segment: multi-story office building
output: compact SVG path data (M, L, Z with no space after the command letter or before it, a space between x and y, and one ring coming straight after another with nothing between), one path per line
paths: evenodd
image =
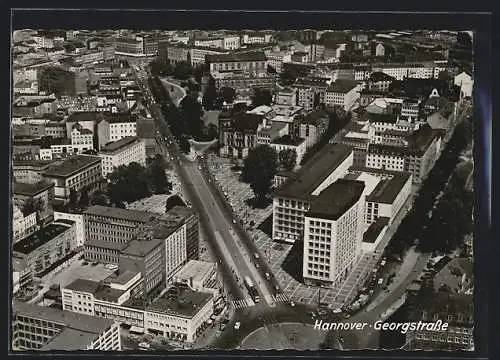
M136 115L132 115L128 113L122 114L118 114L102 113L106 114L98 121L97 126L98 139L99 149L103 147L110 142L114 142L126 137L132 137L137 136L137 121L138 119Z
M46 181L41 181L33 183L27 183L13 182L13 201L14 205L19 207L22 211L28 202L35 205L36 211L36 221L40 223L45 223L52 220L53 216L54 184Z
M199 38L194 40L194 45L204 47L215 48L229 50L235 50L239 49L240 45L240 37L235 35L230 35L228 36Z
M77 248L82 248L84 244L86 239L85 234L84 215L81 213L70 213L54 211L54 220L67 220L75 222L75 234L76 238Z
M206 61L209 65L210 73L232 71L238 71L247 72L251 76L258 76L267 72L267 59L264 52L248 52L244 53L240 53L217 55L210 55L206 57Z
M140 299L138 289L141 282L135 282L131 272L131 276L127 275L120 287L116 287L116 281L112 280L105 285L86 280L78 279L71 284L62 289L63 295L63 306L75 312L91 313L98 317L102 317L130 325L134 331L163 337L173 340L190 343L194 342L206 326L209 319L213 314L214 307L213 294L206 292L199 292L184 288L179 288L167 296L163 296L156 299L150 304L146 303ZM76 306L75 299L81 303Z
M403 146L379 144L369 144L366 160L366 167L373 168L410 172L413 176L413 183L420 183L425 178L439 156L441 148L442 131L434 130L429 125L424 125L405 138L407 139Z
M304 223L304 215L309 209L312 196L318 195L322 191L347 173L348 169L353 163L352 149L348 146L337 144L330 144L325 147L302 167L299 172L292 174L281 186L275 193L273 204L273 240L283 241L291 243L303 239Z
M416 309L410 312L409 321L418 323L419 321L428 323L440 320L448 324L447 329L430 329L426 328L408 331L406 335L406 340L405 349L412 350L428 349L454 351L474 351L474 307L472 294L455 294L447 292L438 292L433 295L424 303L417 304Z
M311 147L319 141L328 128L329 124L329 114L322 110L318 110L307 114L308 115L297 117L298 121L298 125L297 127L298 133L295 135L306 140L306 147L309 148Z
M75 232L75 226L74 222L67 220L58 220L46 226L17 242L13 246L13 256L25 260L25 264L33 275L41 274L52 266L53 264L71 254L77 247Z
M360 85L356 81L352 80L337 79L335 82L326 89L324 101L325 105L332 107L339 106L348 111L360 97L359 90L360 92Z
M146 166L146 150L144 141L135 137L125 137L117 141L109 143L100 149L99 155L102 159L102 175L105 179L116 168L123 165L128 165L133 162L135 162L143 166Z
M276 95L275 102L277 104L281 105L285 105L296 106L297 104L297 97L296 90L294 89L284 88L286 89L279 90Z
M250 32L242 35L242 43L245 44L263 44L270 43L272 39L272 34L268 34L259 32Z
M192 208L184 206L175 206L167 212L162 218L162 220L174 226L181 224L185 224L186 228L186 257L187 261L199 259L199 221L197 213Z
M13 242L15 243L34 232L36 230L37 220L37 214L35 210L32 213L24 215L18 206L14 204L13 208L12 221L12 228Z
M90 150L94 148L93 139L94 135L92 131L88 129L82 127L77 124L74 125L71 134L71 145L78 147L84 147L84 150Z
M393 77L397 80L402 80L405 78L412 78L429 79L434 78L434 70L436 66L434 63L419 64L417 63L407 63L399 64L393 63L391 64L376 64L372 66L372 72L382 72Z
M321 80L299 79L291 87L297 91L297 105L302 107L306 110L311 110L315 108L324 102L325 92L328 87L328 85L325 81Z
M98 261L118 264L119 250L125 246L137 233L145 224L157 218L158 214L146 212L94 205L90 207L84 212L85 230L86 234L85 253L85 258L90 261Z
M55 198L62 201L68 201L71 190L78 192L84 188L88 188L92 189L98 185L102 177L101 162L101 158L96 156L84 155L75 155L67 158L59 164L49 167L42 175L47 181L55 184Z
M14 302L12 310L12 350L71 351L83 350L116 351L121 351L121 342L119 324L113 320L98 318L85 314L80 314L26 303Z
M228 51L221 49L211 48L196 46L194 47L190 47L189 50L189 59L192 66L196 66L201 64L205 64L207 55L215 55L226 54L229 52Z
M191 47L188 46L182 43L173 43L166 41L161 41L159 44L159 55L160 59L174 65L180 62L190 62L191 51Z
M52 165L58 161L54 160L35 160L32 155L27 159L23 158L19 159L13 159L12 164L12 170L13 180L20 183L33 184L40 182L43 178L41 174L46 170ZM39 153L40 149L38 147L35 151ZM14 153L15 155L16 146L14 146Z
M136 56L144 56L144 43L143 39L135 38L122 37L114 40L115 55Z
M297 155L296 160L296 164L300 164L304 155L306 151L306 143L305 139L298 137L293 137L289 135L285 135L271 140L270 146L275 149L276 153L278 154L282 151L286 150L290 150L294 151Z
M228 118L221 117L219 120L219 134L220 154L221 156L234 157L239 159L246 158L248 155L249 150L257 146L257 134L259 129L263 123L263 116L254 114L241 113L233 115Z
M311 199L310 206L304 217L304 245L303 276L306 284L316 285L323 284L332 287L345 280L355 264L361 251L362 236L364 228L364 193L365 185L363 181L339 179Z

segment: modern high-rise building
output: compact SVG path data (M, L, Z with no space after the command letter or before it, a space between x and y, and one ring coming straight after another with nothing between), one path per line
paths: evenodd
M118 323L112 320L50 308L26 303L14 302L12 310L12 347L14 351L38 350L45 351L64 350L69 351L84 350L121 351L121 341Z
M334 286L345 280L355 264L361 251L361 244L363 239L364 221L364 193L365 185L363 181L339 179L313 198L309 209L304 215L304 242L303 275L305 284Z

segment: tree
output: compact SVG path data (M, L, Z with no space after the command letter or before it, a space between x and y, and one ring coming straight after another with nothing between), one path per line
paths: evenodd
M28 198L24 203L21 209L21 211L24 217L25 217L35 212L37 213L37 219L39 215L44 209L44 204L42 199L38 198Z
M215 85L215 80L211 77L210 77L207 88L206 89L204 95L203 93L202 103L203 107L208 110L213 110L215 106L217 98L217 91Z
M279 75L280 83L285 86L293 84L296 80L298 76L298 75L296 72L289 69L286 69Z
M187 62L183 61L176 63L173 73L174 77L180 80L187 80L193 73L193 69L191 65Z
M179 195L173 195L169 197L166 202L166 209L165 211L167 212L173 208L175 206L186 206L186 205Z
M172 74L173 72L172 66L167 62L159 60L160 59L155 59L149 64L151 73L156 76L164 77L164 76Z
M77 207L78 196L76 190L75 192L74 188L71 188L70 191L69 195L69 199L68 206L73 209Z
M104 192L103 192L99 190L93 193L90 198L90 204L93 205L98 205L107 206L108 204L107 198Z
M200 135L203 125L201 118L203 114L203 110L201 105L194 96L190 96L188 95L181 101L180 106L180 113L181 121L184 127L184 133L191 136L196 137Z
M183 153L188 154L190 151L191 146L189 142L187 137L186 136L182 136L180 139L179 143L180 149Z
M58 97L63 95L74 96L75 94L75 73L56 67L49 67L42 70L40 76L39 82L40 90L45 91L48 93L53 93Z
M257 203L264 204L266 195L270 192L274 177L277 171L277 155L275 150L271 147L267 145L259 145L249 151L248 157L245 159L242 174L243 179L250 183L252 189L257 198Z
M252 97L252 105L256 107L258 106L265 105L271 105L273 96L272 95L271 91L269 89L261 88L254 88L254 93Z
M157 194L163 194L171 190L172 184L168 180L165 171L165 165L163 159L160 155L156 155L152 162L148 168L148 175L149 175L151 191Z
M87 187L84 187L81 191L79 200L78 205L81 208L86 208L89 204L89 191Z
M146 168L136 162L132 162L127 166L122 165L115 169L108 177L110 181L108 185L108 194L111 202L117 206L119 206L125 202L129 203L146 197L151 194L149 187L148 178Z
M235 98L236 94L236 90L230 87L223 87L220 89L219 96L219 97L222 103L225 102L229 104L233 102Z
M279 152L279 160L280 166L289 171L294 169L293 168L295 167L297 159L297 154L295 150L291 149L286 149Z

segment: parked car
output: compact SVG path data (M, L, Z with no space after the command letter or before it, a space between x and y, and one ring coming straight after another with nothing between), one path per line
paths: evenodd
M141 348L148 349L151 347L149 343L146 342L142 342L137 345Z
M269 280L270 280L270 274L266 272L265 275L266 279Z

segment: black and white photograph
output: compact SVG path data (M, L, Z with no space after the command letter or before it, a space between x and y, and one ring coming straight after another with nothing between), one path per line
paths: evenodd
M24 28L11 31L11 147L11 295L11 349L13 353L87 350L162 353L175 351L240 350L345 350L376 349L474 351L474 254L475 194L474 32L469 29L407 30L342 28L250 29L171 29L149 29L146 21L142 29Z

